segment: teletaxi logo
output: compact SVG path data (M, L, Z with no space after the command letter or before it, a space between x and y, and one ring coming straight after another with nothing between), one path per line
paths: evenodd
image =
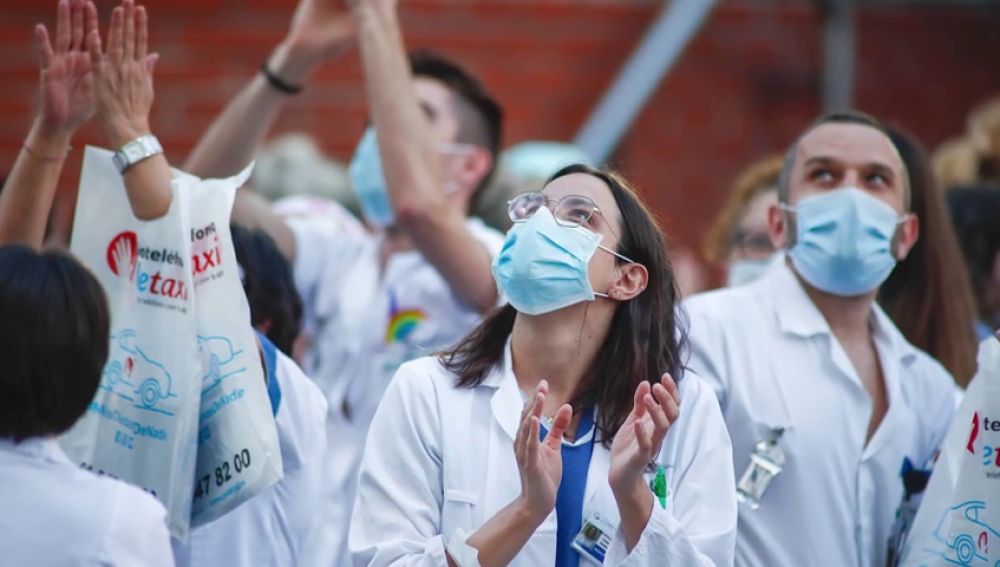
M138 241L136 233L131 231L126 231L120 233L111 240L106 251L106 259L109 267L114 274L123 277L127 277L130 281L134 281L138 260Z

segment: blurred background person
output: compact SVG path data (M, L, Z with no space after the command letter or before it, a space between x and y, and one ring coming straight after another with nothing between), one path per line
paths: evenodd
M968 113L964 135L945 141L937 148L933 156L933 168L939 182L944 189L978 183L985 183L1000 187L1000 96L995 96L975 105Z
M547 179L562 167L576 163L593 165L592 160L582 150L570 143L554 141L526 141L506 148L501 154L495 175L489 184L470 205L471 215L481 219L488 225L502 232L506 232L512 226L507 210L509 201L521 193L539 191Z
M925 151L913 137L897 128L890 128L889 134L903 161L909 178L911 211L919 221L920 235L907 257L898 263L880 289L878 301L909 342L937 359L949 372L958 384L964 388L975 373L978 341L973 330L976 317L976 307L968 275L962 263L962 254L941 188L935 180Z
M990 185L952 189L946 196L975 298L977 314L976 329L980 340L988 338L994 330L1000 328L1000 189Z
M709 263L724 270L726 275L726 286L733 286L745 284L758 278L766 269L768 261L774 256L775 250L771 242L768 227L768 209L779 201L777 187L783 159L780 153L752 163L738 175L720 211L711 224L703 243L703 255Z

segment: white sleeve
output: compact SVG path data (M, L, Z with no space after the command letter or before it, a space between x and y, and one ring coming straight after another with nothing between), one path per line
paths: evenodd
M681 308L688 321L688 344L691 353L687 366L699 375L711 386L721 407L725 409L727 402L728 380L729 370L726 365L729 358L726 352L726 339L724 331L716 326L717 317L713 317L707 297L696 296L691 300L685 301Z
M281 401L276 418L276 424L281 445L287 495L295 509L288 512L286 517L292 532L289 541L297 557L301 555L317 523L315 519L321 511L326 459L326 425L327 403L321 391L288 356L278 351L277 376L280 381L282 394Z
M319 287L328 273L340 273L353 263L362 242L368 237L364 234L345 229L343 225L327 219L307 218L309 219L289 219L287 223L294 236L295 244L295 253L293 263L293 274L296 287L302 297L305 310L310 310L315 306Z
M290 220L287 224L294 235L295 245L295 253L293 263L293 274L296 286L305 303L305 299L313 297L323 274L323 268L327 261L327 252L336 239L337 230L334 224L325 225L313 219L304 220L300 219Z
M166 512L162 505L150 495L143 493L136 488L123 484L114 491L111 504L112 519L108 533L106 551L109 557L109 564L118 567L175 567L174 559L166 519Z
M628 554L623 533L620 528L609 549L604 565L626 567L660 567L664 565L703 566L732 566L734 561L737 520L737 505L731 444L719 407L706 385L702 384L700 396L682 398L682 411L688 411L687 422L674 424L682 428L674 433L680 435L676 463L682 468L667 482L674 498L668 503L669 509L664 509L655 501L652 514L635 548ZM699 380L697 376L689 374L684 380Z
M435 397L433 378L423 369L414 368L416 363L409 363L402 366L393 378L374 417L368 436L360 471L359 484L349 534L349 547L353 566L424 566L447 567L445 538L441 534L441 511L443 502L440 418Z

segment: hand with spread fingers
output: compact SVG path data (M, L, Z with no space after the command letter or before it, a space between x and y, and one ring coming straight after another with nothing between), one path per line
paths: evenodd
M96 29L96 9L93 2L81 0L59 0L54 48L45 24L38 24L35 29L35 39L40 65L40 104L39 119L41 128L55 132L71 132L91 118L94 113L94 86L90 59L87 54L85 43L86 34Z
M651 387L649 382L642 382L636 389L633 409L617 433L612 444L611 466L609 473L609 483L615 493L624 493L639 487L647 489L643 475L649 464L656 456L671 424L676 421L679 415L680 400L676 385L670 375L664 374L659 383Z
M87 46L91 63L94 69L98 119L112 148L117 148L141 135L149 133L149 117L154 97L153 80L153 68L159 55L148 53L148 30L147 13L143 6L136 6L133 0L124 0L123 4L113 10L107 38L107 49L103 53L100 35L96 28L96 13L94 26L88 33Z
M16 161L9 171L0 200L0 245L19 243L41 248L50 215L59 177L70 147L70 139L77 128L93 116L95 109L92 64L84 48L86 35L96 27L96 8L92 2L83 0L59 0L54 45L44 24L38 23L33 32L39 63L39 110Z
M565 404L558 409L550 430L542 441L540 433L542 412L548 392L547 382L542 380L531 400L525 405L516 437L514 447L521 480L521 500L526 510L530 510L537 521L541 522L554 508L562 474L562 464L561 447L563 436L570 424L572 417L572 407Z
M343 0L301 0L294 14L287 38L287 42L293 45L301 53L318 61L336 56L350 47L354 40L355 33L353 20Z

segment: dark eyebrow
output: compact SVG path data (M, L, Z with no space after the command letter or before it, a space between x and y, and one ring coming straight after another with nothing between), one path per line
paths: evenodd
M838 162L832 158L824 156L815 156L811 157L804 162L804 167L808 167L814 165L834 165Z
M890 179L893 179L895 176L895 172L888 165L876 162L872 162L865 165L864 169L872 171L885 175Z

